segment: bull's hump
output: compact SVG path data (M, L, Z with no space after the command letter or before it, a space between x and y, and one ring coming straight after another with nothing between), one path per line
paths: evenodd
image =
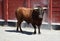
M24 17L29 18L31 15L31 10L29 9L25 9L27 8L23 9L23 13Z
M20 13L22 13L25 18L27 18L31 17L33 9L32 8L28 8L20 7L16 10Z
M32 10L31 8L24 8L22 9L23 13L23 15L26 19L27 18L31 17L32 12L31 14Z

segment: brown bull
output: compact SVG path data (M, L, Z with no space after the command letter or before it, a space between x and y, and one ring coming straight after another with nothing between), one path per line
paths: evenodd
M38 32L40 35L40 27L42 23L43 16L44 12L43 14L43 9L41 8L31 8L19 7L16 11L15 16L16 14L17 22L17 32L20 25L20 30L22 33L21 25L22 21L26 21L27 23L31 23L34 28L34 34L36 34L36 24L38 27Z

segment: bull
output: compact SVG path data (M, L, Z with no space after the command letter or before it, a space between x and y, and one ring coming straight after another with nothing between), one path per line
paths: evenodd
M20 30L22 33L21 24L24 20L25 21L29 24L30 22L34 28L34 34L36 34L36 25L38 28L38 32L40 35L40 27L42 23L44 12L43 8L42 7L32 8L19 7L19 9L18 7L15 13L17 20L17 30L16 28L17 32L20 27Z

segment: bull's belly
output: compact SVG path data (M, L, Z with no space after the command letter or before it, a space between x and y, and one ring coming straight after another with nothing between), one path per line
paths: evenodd
M37 25L41 25L42 23L42 19L37 19L27 18L22 19L27 22L29 25L29 23Z
M30 18L24 18L23 20L27 22L28 23L32 23L32 19Z

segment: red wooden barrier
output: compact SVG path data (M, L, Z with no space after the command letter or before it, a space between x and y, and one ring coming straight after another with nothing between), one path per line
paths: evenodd
M49 0L49 4L49 6L48 5L48 1L47 3L48 0L7 0L3 0L3 7L4 7L2 10L1 6L1 0L0 3L0 17L2 20L2 11L3 9L4 14L3 12L3 17L5 21L12 20L16 20L15 15L15 10L19 7L35 7L33 6L39 4L41 6L46 6L49 7L49 13L47 14L49 14L48 17L50 18L47 18L51 21L49 22L54 22L58 23L59 22L60 24L60 18L59 20L60 15L59 17L60 13L60 0ZM25 1L26 1L26 2L25 3ZM55 14L56 14L56 15L55 16Z
M0 21L3 20L3 6L2 1L4 0L0 0Z
M52 21L56 23L60 23L60 0L52 0L53 4L52 2Z

